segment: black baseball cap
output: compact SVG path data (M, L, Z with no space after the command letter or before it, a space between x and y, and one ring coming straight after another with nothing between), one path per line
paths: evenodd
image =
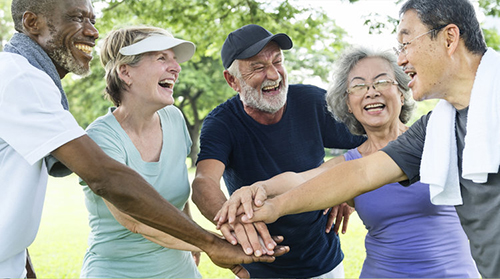
M273 34L261 26L253 24L248 24L230 33L226 39L222 47L221 54L223 65L226 69L230 67L234 60L239 59L244 59L252 57L259 53L270 41L275 41L281 49L287 50L292 48L293 44L289 36L283 33Z

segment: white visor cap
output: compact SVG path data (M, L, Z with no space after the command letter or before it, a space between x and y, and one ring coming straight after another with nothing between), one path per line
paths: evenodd
M184 62L190 59L193 55L196 49L195 45L191 42L171 37L164 35L153 35L131 45L121 48L119 52L123 55L135 55L148 52L157 51L161 51L171 49L174 51L178 63Z

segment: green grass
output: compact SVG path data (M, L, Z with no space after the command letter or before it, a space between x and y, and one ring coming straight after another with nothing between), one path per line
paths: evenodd
M83 192L76 176L74 175L64 178L50 178L39 232L35 241L29 248L32 259L38 278L78 278L82 261L87 245L87 237L89 230ZM364 241L366 230L356 214L353 214L346 234L341 236L341 244L345 255L344 264L346 278L357 278L365 256ZM202 258L199 269L204 278L236 278L229 270L220 268L214 265L206 255L202 253ZM201 215L193 204L191 208L194 220L204 228L214 231L215 226Z

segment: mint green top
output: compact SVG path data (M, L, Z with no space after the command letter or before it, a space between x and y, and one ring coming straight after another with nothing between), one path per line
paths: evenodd
M84 187L86 207L89 213L89 223L91 230L88 240L89 247L85 255L80 277L85 278L180 278L201 278L190 252L166 248L145 239L142 235L133 233L117 222L105 204L102 198L94 194L89 187ZM127 165L143 176L163 197L180 210L182 210L190 195L190 188L187 171L186 160L192 142L189 136L184 119L180 111L175 106L168 106L158 111L163 131L163 144L159 162L143 162L139 152L112 113L115 108L110 108L107 114L95 120L87 129L88 135L112 158ZM82 180L81 185L86 185Z

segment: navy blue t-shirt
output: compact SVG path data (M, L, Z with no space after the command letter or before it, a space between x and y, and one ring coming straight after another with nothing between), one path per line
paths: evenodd
M238 95L215 108L206 118L201 131L199 161L207 159L215 159L225 163L224 180L230 194L242 186L250 185L258 181L265 180L286 171L302 172L317 167L322 164L325 156L324 147L328 148L351 149L363 142L365 138L351 135L345 125L336 122L327 110L325 98L325 90L309 85L290 85L287 97L287 105L282 118L278 123L270 125L262 125L251 118L245 111ZM321 211L315 211L281 217L275 223L267 225L271 235L282 235L285 239L282 244L290 246L290 252L276 259L274 263L255 263L244 265L253 277L311 277L321 275L334 269L343 259L338 236L333 233L325 234L327 218Z

